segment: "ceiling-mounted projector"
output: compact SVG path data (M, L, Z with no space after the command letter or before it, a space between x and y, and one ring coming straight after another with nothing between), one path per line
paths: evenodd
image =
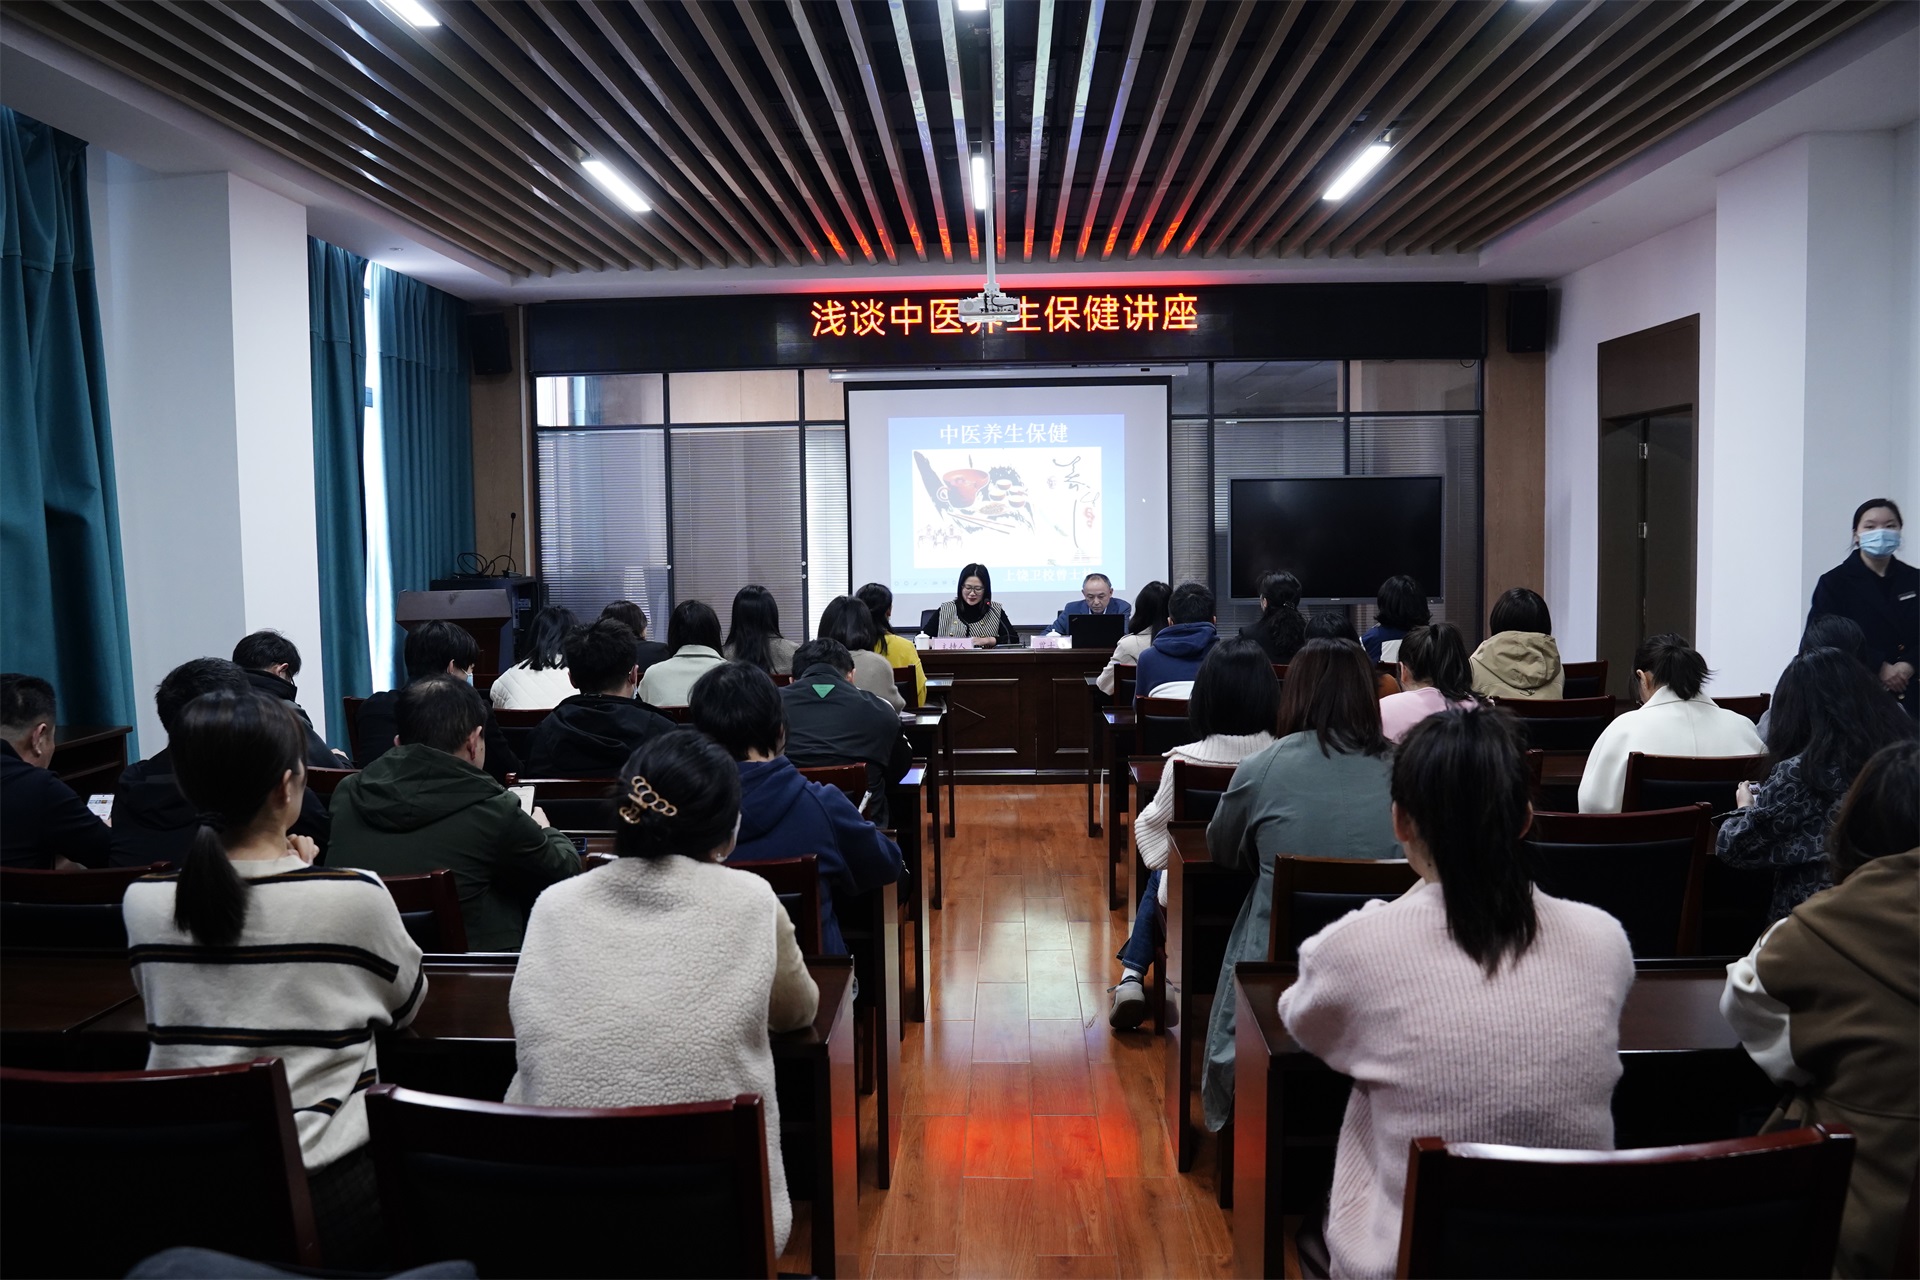
M990 326L1019 320L1021 313L1021 300L1004 293L991 284L980 293L960 300L957 307L959 319L968 324ZM988 252L992 253L990 241Z

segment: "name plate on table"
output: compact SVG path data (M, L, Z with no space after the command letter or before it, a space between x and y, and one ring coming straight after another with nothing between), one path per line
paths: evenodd
M1036 634L1030 638L1030 647L1034 649L1050 649L1055 650L1072 648L1072 641L1070 637L1047 634Z
M949 650L970 649L974 647L972 637L932 637L931 642L931 648L935 650Z

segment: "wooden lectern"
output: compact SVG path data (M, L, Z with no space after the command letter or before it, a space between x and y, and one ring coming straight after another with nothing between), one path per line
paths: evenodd
M496 589L408 591L398 593L395 608L395 621L410 630L421 624L435 620L457 623L473 634L480 650L476 670L479 674L499 674L503 650L511 662L513 651L512 631L514 604L512 592Z

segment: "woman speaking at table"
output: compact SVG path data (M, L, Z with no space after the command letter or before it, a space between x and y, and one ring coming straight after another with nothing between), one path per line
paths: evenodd
M990 572L984 564L972 563L961 569L955 598L940 605L935 632L940 637L971 637L976 647L989 648L998 644L1017 645L1020 639L1003 607L992 600Z

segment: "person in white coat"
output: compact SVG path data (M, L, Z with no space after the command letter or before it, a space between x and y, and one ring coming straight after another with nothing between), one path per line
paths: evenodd
M1634 654L1634 678L1639 707L1616 717L1600 735L1588 757L1577 795L1580 813L1616 813L1621 811L1628 759L1631 753L1664 756L1715 758L1765 754L1766 748L1753 723L1743 715L1720 707L1701 692L1710 675L1703 657L1682 637L1669 633L1646 638Z

